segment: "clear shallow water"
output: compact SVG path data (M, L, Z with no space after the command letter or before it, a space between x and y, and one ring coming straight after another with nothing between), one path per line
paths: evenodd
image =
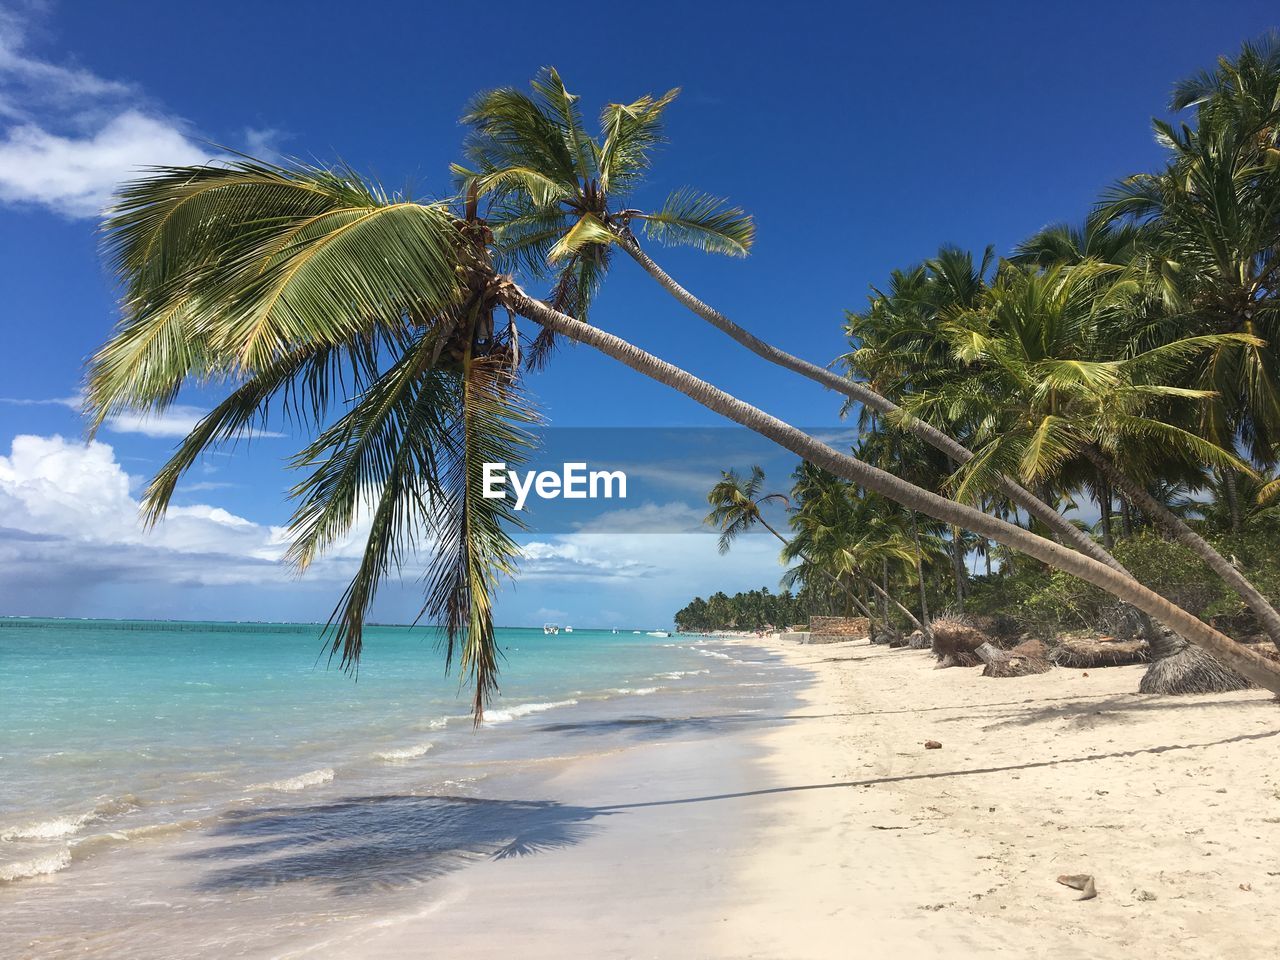
M480 730L473 729L456 677L445 677L431 629L372 628L357 682L317 661L318 627L306 625L183 624L0 620L0 941L37 944L30 956L91 955L252 955L272 939L393 906L395 895L439 878L476 857L500 857L572 841L595 815L541 799L536 784L574 759L607 753L647 739L705 735L726 722L768 714L801 678L783 668L713 641L581 630L548 638L539 630L503 629L503 691ZM144 929L159 937L154 954L139 952L135 938Z

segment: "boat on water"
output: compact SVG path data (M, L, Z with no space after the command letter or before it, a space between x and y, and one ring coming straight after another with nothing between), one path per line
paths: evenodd
M544 623L543 628L544 635L556 635L560 633L560 628L558 624L550 623Z
M671 636L670 632L664 631L649 631L648 634L649 636L661 638L668 638Z
M573 631L573 627L571 626L566 625L564 628L564 632L567 633L572 633Z

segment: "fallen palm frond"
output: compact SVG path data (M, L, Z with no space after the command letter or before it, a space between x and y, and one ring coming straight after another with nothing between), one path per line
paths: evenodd
M1063 637L1058 640L1048 656L1058 666L1073 669L1089 669L1149 662L1149 644L1144 640L1104 640L1087 638Z
M1048 672L1053 665L1049 658L1047 649L1041 641L1033 639L1019 644L1011 650L1005 651L988 644L982 644L975 653L985 664L982 676L999 678L1020 677Z
M1228 668L1214 657L1194 646L1189 646L1176 654L1152 662L1140 682L1139 692L1177 695L1222 692L1253 688L1254 684Z
M977 628L957 619L949 618L941 618L934 621L931 626L932 640L931 647L935 656L943 667L954 666L978 666L981 662L975 652L982 644L989 642L990 637Z

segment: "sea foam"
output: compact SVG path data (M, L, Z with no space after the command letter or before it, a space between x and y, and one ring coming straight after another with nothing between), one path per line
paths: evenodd
M6 828L0 831L0 841L56 839L73 835L88 825L99 822L111 815L123 813L141 806L136 797L128 796L103 801L87 812L62 816Z
M246 789L251 791L264 790L272 790L286 792L295 792L314 786L330 782L334 779L335 771L331 768L322 768L289 778L250 786Z
M69 850L65 848L56 852L24 861L18 861L0 865L0 883L6 883L55 873L69 866L72 858Z
M433 744L429 742L411 746L375 753L374 758L388 762L402 762L423 756L433 748Z
M484 717L486 723L503 723L527 715L563 706L575 705L579 702L574 699L552 702L519 704L505 709L486 711Z

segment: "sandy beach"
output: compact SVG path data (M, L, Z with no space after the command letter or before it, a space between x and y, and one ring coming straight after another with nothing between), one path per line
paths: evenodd
M1274 957L1274 921L1280 889L1280 776L1275 768L1280 712L1269 693L1251 692L1176 699L1134 695L1141 667L1055 672L1030 678L987 680L975 669L934 670L929 653L866 645L795 646L773 639L766 658L807 670L813 682L799 686L801 705L783 715L706 723L704 736L667 744L659 737L566 770L545 786L558 801L593 808L592 834L571 847L478 865L454 875L450 895L419 915L396 917L295 955L379 957L455 953L475 958L509 956L514 942L523 956L783 958L973 956L1129 957L1135 948L1184 957ZM1093 900L1055 881L1063 874L1092 874L1098 893ZM742 641L743 655L760 657L760 641ZM664 721L696 729L695 716Z

